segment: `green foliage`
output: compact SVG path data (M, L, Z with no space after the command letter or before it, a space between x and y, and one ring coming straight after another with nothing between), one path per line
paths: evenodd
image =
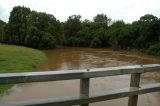
M101 40L99 38L95 37L92 41L90 45L90 47L92 47L96 48L101 47Z
M147 51L148 54L155 55L160 55L160 43L152 45L151 45ZM159 42L160 42L160 41L159 40Z
M155 16L150 14L147 14L145 15L139 18L141 19L138 21L143 22L148 22L149 23L153 21L157 21L159 19Z
M41 49L47 49L54 48L56 43L56 41L55 37L51 35L51 34L46 32L40 31L35 27L32 27L30 31L29 36L28 34L25 38L25 45L31 47Z
M0 21L0 42L3 42L4 40L4 29L6 25L6 23L1 20Z
M76 36L78 32L81 28L81 20L80 22L81 16L79 15L71 15L73 16L69 16L68 20L64 23L64 33L65 35L70 37L71 36Z
M122 21L116 21L118 22L114 22L110 28L109 32L110 38L110 45L114 48L123 49L132 47L132 45L134 41L134 36L131 30L131 25L127 24L129 25L126 24Z
M152 15L145 15L143 16L142 16L138 22L138 27L136 28L140 31L139 32L137 39L136 38L134 45L135 45L135 49L136 48L142 49L141 48L145 49L149 48L149 46L156 42L158 42L158 41L160 34L160 30L159 32L160 26L160 22L157 17L156 17Z
M81 21L81 15L72 15L68 17L67 21L61 22L54 17L53 15L41 12L32 11L28 8L18 6L13 8L10 15L9 22L6 24L0 21L0 41L5 42L11 44L22 45L40 49L50 49L56 47L56 45L65 46L88 47L108 47L116 49L137 49L141 51L147 52L151 54L156 54L151 52L152 49L156 49L160 39L160 19L153 15L149 14L142 16L139 20L134 22L130 24L126 24L123 20L113 21L105 14L98 14L94 17L92 21L86 19ZM159 51L153 51L159 54ZM5 30L5 35L4 33Z
M56 44L57 42L58 44L58 38L61 34L62 31L60 22L52 15L44 13L33 11L32 12L29 8L18 6L16 8L15 6L11 12L8 24L7 24L5 33L5 38L4 42L6 42L10 44L23 45L35 48L42 49L47 49L54 48Z
M31 25L31 21L30 23L31 17L31 10L29 8L23 7L17 6L19 7L14 7L10 14L9 21L7 25L6 32L6 36L5 38L6 42L13 44L17 44L22 45L24 44L24 39L27 34L27 32L28 32Z
M108 27L109 22L110 24L111 19L106 16L108 15L102 14L98 14L93 18L95 26L97 27L101 27L105 28Z

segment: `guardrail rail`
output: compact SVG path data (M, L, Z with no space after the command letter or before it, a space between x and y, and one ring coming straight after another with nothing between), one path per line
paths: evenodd
M1 103L0 106L72 106L74 105L89 106L89 103L97 102L114 99L126 97L129 97L128 102L128 106L137 106L138 96L138 95L147 93L160 91L160 83L149 84L145 85L140 85L140 77L142 73L160 71L160 64L150 64L146 65L142 65L124 66L117 67L101 68L83 70L79 70L61 71L56 71L38 72L34 72L16 73L12 73L0 74L0 84L11 84L24 83L39 82L52 81L67 80L80 79L80 96L70 97L56 98L58 99L52 98L48 98L33 100L28 100L24 101L14 102ZM124 75L126 74L131 74L130 85L130 87L126 88L119 89L107 91L100 93L93 94L89 94L90 80L90 78L100 77L113 76L120 75Z

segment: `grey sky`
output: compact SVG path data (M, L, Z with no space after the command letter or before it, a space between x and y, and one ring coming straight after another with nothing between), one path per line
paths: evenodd
M68 17L69 16L75 14L80 14L82 17L82 19L88 19L92 20L92 19L96 14L101 13L107 14L107 16L113 20L119 20L123 19L126 22L131 22L137 20L142 16L145 14L152 14L158 17L160 17L160 0L0 0L0 19L6 21L7 23L9 16L10 12L14 6L21 5L23 5L32 9L30 10L35 10L41 12L45 12L51 14L52 14L61 21L65 21Z

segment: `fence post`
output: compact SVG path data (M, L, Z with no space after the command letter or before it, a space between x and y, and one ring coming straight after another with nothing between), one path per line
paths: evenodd
M89 96L89 91L90 79L88 78L82 78L84 79L80 79L80 94L81 98L88 98ZM84 103L86 104L82 104L79 106L89 106L89 103ZM86 70L89 71L89 69Z
M131 76L130 83L130 87L139 87L140 79L140 75L142 74L138 73L132 73ZM138 99L138 95L134 95L129 97L128 106L137 106Z

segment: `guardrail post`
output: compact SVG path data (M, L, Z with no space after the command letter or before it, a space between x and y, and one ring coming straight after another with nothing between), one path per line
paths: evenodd
M131 76L130 83L130 87L139 87L140 79L140 73L132 73ZM134 95L129 97L128 106L137 106L138 99L138 95Z
M82 99L84 98L88 98L89 96L89 91L90 79L88 78L82 78L84 79L80 79L80 95ZM86 104L82 104L79 106L89 106L89 103L84 103ZM89 69L86 70L89 71Z

